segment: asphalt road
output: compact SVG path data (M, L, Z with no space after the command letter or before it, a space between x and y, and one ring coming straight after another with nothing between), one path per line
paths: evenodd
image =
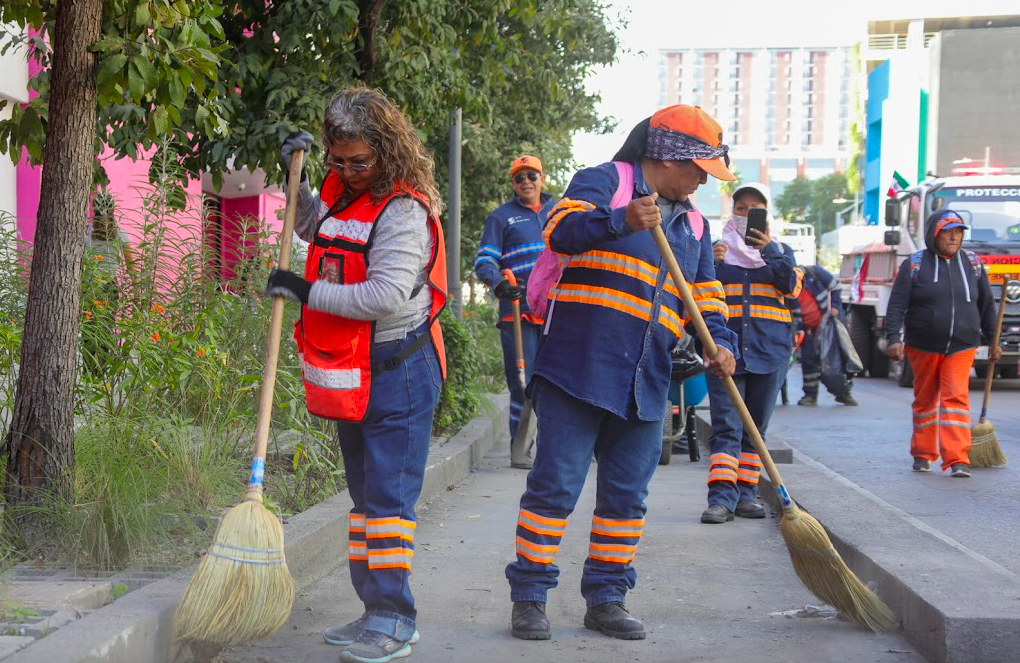
M1016 512L1020 487L1020 380L997 381L993 388L989 416L1005 454L1013 462L1002 468L975 470L971 479L953 478L939 471L940 461L935 462L931 473L912 473L910 451L912 389L898 387L892 379L856 379L853 392L861 406L849 407L836 404L823 387L817 407L797 407L796 402L802 394L799 366L791 370L789 378L790 406L777 406L767 437L773 442L784 442L975 552L1020 575L1020 520ZM976 422L980 412L983 382L974 378L971 383L972 420Z

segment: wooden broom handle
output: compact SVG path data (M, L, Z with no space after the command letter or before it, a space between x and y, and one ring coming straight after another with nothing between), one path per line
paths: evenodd
M515 299L512 303L516 358L519 379L522 388L527 388L526 379L522 324L519 300ZM511 284L509 285L516 287L518 283L514 274L510 269L506 269L503 274L505 279Z
M1007 283L1004 279L1001 293L996 327L993 342L989 349L994 348L999 346L1006 305ZM988 370L985 381L982 409L979 422L985 421L986 416L989 403L992 384L994 377L995 362L990 360Z
M661 226L654 226L651 231L658 247L681 296L686 311L691 317L697 333L710 358L714 359L718 350L679 266ZM790 497L760 433L732 377L727 375L723 380L730 398L737 409L744 427L753 441L762 462L783 503L784 512L796 512L797 508Z
M278 360L284 313L285 297L275 296L273 300L266 360L264 368L255 439L255 459L266 459ZM299 149L294 151L291 157L284 221L281 236L278 269L288 270L290 265L293 231L295 223L299 189L303 164L304 150ZM248 492L256 491L261 498L262 486L260 477L258 482L252 481Z

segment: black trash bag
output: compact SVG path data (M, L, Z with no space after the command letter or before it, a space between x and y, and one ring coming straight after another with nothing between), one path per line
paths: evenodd
M821 365L821 381L831 393L841 394L846 393L849 387L848 378L864 370L861 361L850 339L848 331L840 320L827 314L815 336Z

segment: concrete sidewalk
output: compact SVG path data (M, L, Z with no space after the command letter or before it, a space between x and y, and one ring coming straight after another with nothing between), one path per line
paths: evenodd
M460 661L575 661L616 663L625 660L656 661L758 661L866 663L919 663L924 660L899 634L877 635L837 619L790 617L781 614L820 603L796 579L774 517L761 521L738 520L721 526L702 525L697 520L705 504L707 465L678 458L658 470L652 484L648 522L636 564L640 576L636 590L630 594L629 607L646 623L647 640L624 643L583 628L584 605L579 586L594 498L594 467L557 559L561 567L560 587L551 594L548 613L553 626L553 640L527 643L509 635L509 589L502 570L514 554L514 526L526 472L510 469L506 452L494 451L468 479L419 511L413 586L418 604L420 639L410 660L420 663ZM337 661L338 649L323 643L321 633L326 627L353 620L362 610L344 566L299 594L291 621L268 641L220 654L218 663L305 663Z

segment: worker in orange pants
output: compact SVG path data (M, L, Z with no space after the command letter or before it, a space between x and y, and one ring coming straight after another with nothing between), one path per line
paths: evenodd
M950 469L953 477L970 477L969 451L971 446L969 379L977 347L993 338L996 321L993 298L987 273L978 255L961 247L967 225L954 210L945 209L934 212L925 222L925 248L905 259L899 269L888 303L885 326L888 356L895 361L908 357L915 374L911 451L914 472L930 472L930 462L942 455L942 470ZM1001 347L989 347L989 358L994 361L1001 357Z
M905 350L915 375L915 399L913 403L913 433L911 441L911 453L912 457L935 461L941 454L943 470L961 463L970 465L969 452L972 443L969 398L969 379L976 352L975 347L950 354L930 352L907 346Z

